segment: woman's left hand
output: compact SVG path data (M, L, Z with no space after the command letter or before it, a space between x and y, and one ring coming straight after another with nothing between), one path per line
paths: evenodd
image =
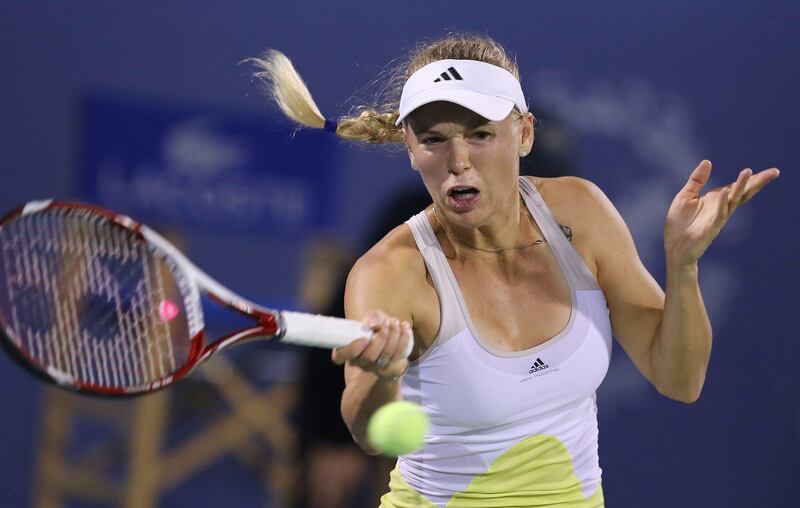
M664 241L668 267L692 266L696 263L719 233L730 217L737 208L748 201L780 174L778 168L770 168L755 174L748 168L741 171L736 181L723 187L714 188L701 196L700 192L708 181L711 173L712 165L710 161L704 160L694 169L685 185L673 200L667 215L664 228Z

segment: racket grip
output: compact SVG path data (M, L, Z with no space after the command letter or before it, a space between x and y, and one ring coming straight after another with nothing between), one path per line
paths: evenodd
M332 348L344 346L359 338L371 338L372 332L358 321L319 315L288 311L283 311L281 314L285 330L281 341L300 345ZM410 355L413 345L413 341L409 341L404 354L406 358Z

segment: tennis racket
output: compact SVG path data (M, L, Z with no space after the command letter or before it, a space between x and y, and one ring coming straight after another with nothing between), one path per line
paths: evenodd
M348 344L358 338L372 335L360 322L324 316L268 309L249 301L221 285L190 262L178 249L152 230L126 216L91 205L74 202L45 200L30 202L0 218L0 336L5 347L25 367L46 380L75 391L114 396L138 394L160 389L186 376L195 367L222 349L249 339L266 338L296 344L331 348ZM208 342L205 338L202 293L212 301L254 319L253 325Z

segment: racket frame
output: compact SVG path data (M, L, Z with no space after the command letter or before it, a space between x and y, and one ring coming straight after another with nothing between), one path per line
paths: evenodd
M186 359L180 367L171 374L152 382L130 387L107 386L84 382L46 365L29 356L7 333L8 327L4 316L0 312L0 334L4 348L27 370L42 379L73 391L95 395L116 397L139 395L163 388L186 376L198 365L215 353L236 344L255 339L285 339L287 330L283 312L292 317L298 328L317 329L321 326L343 326L343 332L348 338L335 338L336 344L321 342L317 344L332 347L342 345L361 336L370 337L372 332L358 322L336 318L269 309L238 295L215 280L199 268L165 238L150 228L125 215L94 205L72 201L48 199L32 201L11 211L0 219L0 228L21 216L37 213L49 209L84 210L88 213L101 216L115 226L132 232L165 260L173 263L182 274L193 296L197 301L196 307L199 312L199 329L190 335L190 348ZM240 329L226 334L210 343L206 343L205 325L200 297L201 292L219 304L256 321L256 325ZM316 345L308 337L309 330L302 330L298 337L292 337L286 341L309 345ZM405 355L410 354L410 343Z

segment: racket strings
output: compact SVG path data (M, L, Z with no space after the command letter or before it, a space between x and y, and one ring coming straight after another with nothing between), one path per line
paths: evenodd
M166 288L174 283L170 268L147 247L134 233L117 226L106 219L80 210L52 210L21 217L0 229L6 297L0 297L0 311L11 320L15 345L35 362L45 367L50 375L64 382L123 388L146 385L168 376L182 364L184 359L172 344L177 340L169 321L159 313L159 305L169 300L171 292Z

